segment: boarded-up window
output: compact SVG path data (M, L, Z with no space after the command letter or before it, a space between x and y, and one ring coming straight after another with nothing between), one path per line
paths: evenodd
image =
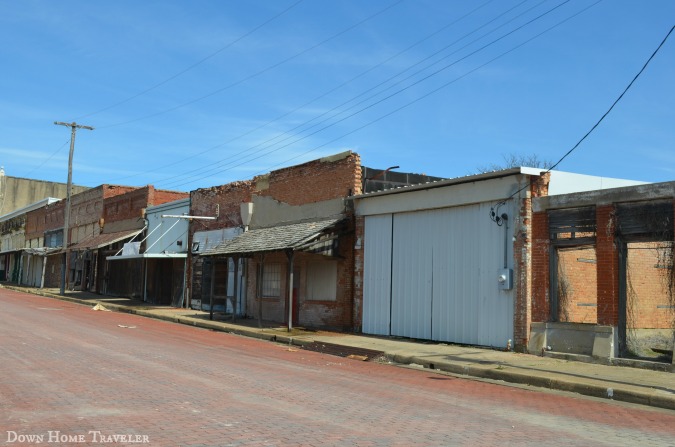
M307 300L336 301L337 276L337 262L313 262L308 265L307 274Z
M263 287L262 292L264 297L280 297L281 291L281 264L277 263L264 264L263 281Z

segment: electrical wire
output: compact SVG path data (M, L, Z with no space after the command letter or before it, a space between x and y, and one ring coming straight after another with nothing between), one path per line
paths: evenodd
M34 172L40 169L65 147L70 141L70 139L68 139L53 153L39 165L31 170L24 176L28 177Z
M393 55L388 57L340 84L330 89L297 107L264 123L224 142L210 147L202 151L168 164L161 166L157 168L118 178L115 181L155 172L177 165L188 160L193 159L219 148L225 146L281 120L331 94L400 56L442 32L486 6L495 0L489 0L460 17L434 31ZM233 155L235 157L242 155L257 146L253 146ZM311 120L285 132L282 135L286 134L310 122ZM271 139L262 143L268 143ZM525 0L518 5L527 1Z
M275 149L224 170L214 168L207 172L212 172L216 169L220 172L224 172L261 158L312 136L326 129L334 126L385 101L442 72L473 55L493 45L519 30L541 18L569 2L571 0L565 0L547 11L519 26L457 60L439 69L383 98L313 132ZM330 141L283 162L282 164L305 155L369 126L435 93L453 83L463 78L509 53L585 11L603 0L598 1L542 32L474 69L418 98L405 104L382 116ZM194 180L177 184L173 183L176 187L191 183L200 179L210 177L210 175L199 177Z
M214 165L210 164L207 172L216 172L229 165L238 161L239 160L228 161L235 157L239 156L254 149L262 146L262 148L247 155L250 156L257 154L275 145L280 144L292 138L297 137L297 134L292 134L292 132L309 124L318 118L338 109L342 106L351 102L358 98L406 72L407 71L436 55L460 41L510 12L515 8L525 3L526 0L500 14L495 18L489 21L458 39L443 48L415 63L409 66L403 70L376 85L353 97L349 100L342 103L323 113L316 117L302 123L276 136L248 148L232 157L222 160ZM307 128L303 131L307 131L325 122L334 117L344 113L378 94L369 96L366 100L361 101L342 112L338 113ZM178 183L180 178L190 178L189 174L195 172L204 173L203 168L199 167L189 171L186 171L175 177L177 180L170 183ZM341 120L337 122L323 127L307 136L311 136L345 120ZM482 38L500 28L501 26L480 37ZM285 135L289 135L287 137L273 143L274 140L277 140ZM294 141L294 143L306 138L306 137ZM529 12L532 8L530 8L522 14ZM417 74L424 70L424 69L414 73ZM346 118L356 115L354 113ZM412 76L408 76L405 80L410 78ZM401 81L393 86L398 85ZM480 38L472 42L472 43L480 39ZM535 7L542 3L542 2L535 6ZM260 158L259 156L254 159ZM283 146L287 147L288 145Z
M601 2L603 0L599 0L594 3L572 15L510 49L504 52L475 68L452 80L447 82L419 97L355 129L332 140L303 153L286 160L269 168L270 169L284 165L289 162L306 155L361 130L394 114L430 96L492 63L518 49L530 42L586 11ZM266 172L266 171L258 172L258 174Z
M633 85L644 71L665 43L675 28L673 25L658 46L647 60L642 67L608 109L581 139L570 149L554 164L542 173L539 175L544 175L550 172L577 149L581 144L600 124L604 120ZM528 185L522 187L507 198L497 203L494 207L497 207L516 196L521 192L529 187ZM494 211L491 207L491 213Z
M257 26L228 43L214 52L158 83L123 100L92 112L79 116L71 121L75 121L98 114L105 111L109 110L129 102L154 90L166 84L214 57L267 25L273 21L279 18L304 1L305 0L297 0L292 4Z
M444 48L408 67L397 74L380 83L376 86L363 92L349 100L337 106L321 115L322 116L329 112L337 109L341 106L350 102L362 96L372 90L382 85L388 81L394 79L411 68L416 66L453 45L458 42L496 20L513 9L513 7L498 16L463 36ZM404 88L385 98L359 110L333 123L327 125L305 136L295 140L290 143L283 146L280 149L287 147L292 144L296 143L336 125L343 121L376 105L383 101L388 99L406 90L416 84L412 84ZM284 135L288 134L292 131L312 122L315 118L299 125L292 129L265 141L242 152L243 153L266 144ZM231 161L227 164L227 159L219 161L215 166L211 164L209 169L205 172L214 172L223 171L223 168L237 162L237 160ZM248 155L249 156L254 155L297 136L298 135L289 135L288 137L267 146ZM535 21L569 1L566 1L551 9L545 13L531 20L525 24L514 30L511 33ZM191 176L186 175L192 172L197 172L204 173L203 168L197 168L191 171L185 172L174 178L193 178L198 176ZM468 57L477 52L481 51L490 45L506 37L508 33L489 44L464 57ZM502 25L471 42L471 44L490 34L502 26ZM326 119L304 130L306 131L315 127L319 124L325 123L329 119ZM364 103L364 100L345 110L351 110L358 105ZM177 184L181 186L187 183L177 183L181 180L177 180L168 184ZM444 67L446 69L462 60L462 59L455 61L451 64ZM266 152L263 156L276 151L276 150ZM247 161L256 160L262 157L256 157ZM372 95L366 99L370 99L378 95ZM333 116L337 116L346 112L344 111ZM239 163L236 167L243 165L245 163ZM443 70L441 70L431 74L434 75ZM425 70L423 69L414 74L417 74ZM529 8L525 13L530 11L533 8ZM408 79L413 76L409 76L404 79ZM426 79L425 78L417 82L418 83ZM399 85L401 81L393 85ZM435 65L432 64L425 69ZM512 19L505 23L508 23L514 19ZM522 2L515 7L523 3Z
M343 35L370 20L386 12L404 1L405 0L398 0L360 21L321 41L291 56L244 77L227 85L209 93L167 109L133 119L103 126L97 127L100 129L105 129L124 125L159 116L179 109L192 104L199 102L268 72L297 58Z

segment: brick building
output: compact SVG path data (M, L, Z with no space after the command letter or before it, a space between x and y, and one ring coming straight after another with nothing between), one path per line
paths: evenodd
M673 331L675 327L675 275L673 271L673 259L675 182L669 182L539 198L533 201L533 246L532 335L529 348L531 352L538 352L545 347L557 352L594 356L599 358L626 357L656 358L673 348Z
M141 269L136 265L120 265L110 268L104 257L116 253L122 246L124 242L142 233L145 228L144 214L146 207L188 197L187 193L171 191L157 190L151 185L144 187L134 187L105 184L71 196L70 242L67 264L66 287L71 290L84 290L122 295L127 294L138 294L142 275ZM65 209L64 200L46 206L43 210L36 210L34 218L43 221L42 228L44 232L44 246L48 248L62 247ZM44 283L44 287L59 287L61 283L61 271L63 251L60 250L47 256Z
M540 278L534 274L541 260L532 256L532 250L538 247L532 240L533 228L540 223L533 221L532 198L638 183L624 180L601 178L561 172L542 173L540 169L514 168L506 170L369 193L354 197L356 216L356 244L354 319L364 333L415 338L525 350L528 345L532 308L531 295Z
M48 204L56 202L56 198L47 198L4 215L0 217L0 281L9 281L33 285L40 285L46 251L42 250L44 234L43 229L43 219L37 216Z
M216 216L215 221L194 221L191 229L193 252L191 287L192 305L204 309L225 310L267 321L284 322L306 326L344 329L352 327L353 229L353 217L347 198L361 190L361 166L358 154L346 152L337 155L278 170L256 177L252 181L237 182L219 187L196 190L191 193L191 216ZM242 205L251 212L249 222L242 221ZM293 291L293 299L289 301L289 290Z
M135 187L112 185L105 184L71 195L71 209L69 241L72 247L98 236L101 231L101 220L103 212L103 203L105 199L135 190ZM37 211L36 218L44 220L43 226L44 234L44 246L49 248L62 247L64 238L63 231L66 201L62 200ZM90 283L92 272L92 265L96 265L96 260L89 257L85 249L75 248L68 262L67 287L80 290L96 290ZM45 287L59 287L61 283L62 252L48 255L44 283Z
M142 259L135 259L110 262L105 258L119 254L126 242L143 239L143 234L147 226L145 214L147 207L187 198L188 193L155 189L151 184L146 186L109 195L103 199L102 214L99 221L100 233L93 237L82 240L72 246L71 262L82 262L82 275L73 277L73 286L87 286L89 290L108 295L141 298L143 294L144 275ZM91 266L88 271L87 262ZM88 276L87 271L91 272Z

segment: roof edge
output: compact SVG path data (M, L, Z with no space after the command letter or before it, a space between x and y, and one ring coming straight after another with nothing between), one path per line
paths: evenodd
M415 185L405 186L397 188L374 192L362 194L350 197L350 199L359 199L371 197L395 194L411 191L430 189L460 184L506 177L516 175L522 175L539 176L544 170L536 168L522 167L516 167L503 170L477 174L432 182Z

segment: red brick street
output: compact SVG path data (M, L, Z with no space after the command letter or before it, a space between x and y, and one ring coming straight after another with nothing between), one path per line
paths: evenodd
M665 446L675 444L675 412L458 378L431 372L335 357L253 339L119 313L96 311L81 305L0 289L0 305L3 311L0 332L0 439L3 445L102 445L205 446L349 446L472 445Z

